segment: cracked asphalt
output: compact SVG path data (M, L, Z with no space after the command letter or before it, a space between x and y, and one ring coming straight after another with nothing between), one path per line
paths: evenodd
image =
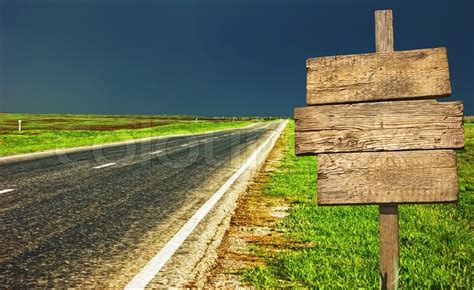
M255 146L277 127L277 122L257 124L251 127L207 134L171 137L138 143L53 156L45 158L0 164L0 287L72 287L123 286L128 277L132 277L140 266L135 261L146 261L157 250L153 247L165 244L195 211L221 184L225 177L220 173L229 171L233 159L240 157L247 148Z

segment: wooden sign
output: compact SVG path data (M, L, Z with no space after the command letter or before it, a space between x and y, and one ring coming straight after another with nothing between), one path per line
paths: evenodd
M459 102L438 102L434 100L424 100L420 101L398 101L316 106L295 109L295 127L296 153L301 155L310 154L346 152L392 151L397 150L459 148L464 147L463 117L463 104Z
M439 102L435 100L405 100L415 97L433 98L437 96L445 96L451 92L446 52L445 48L408 51L315 58L308 60L308 107L294 109L296 155L309 155L320 154L318 173L318 204L325 205L453 202L457 201L457 180L455 160L444 151L411 152L406 150L455 149L464 148L463 111L463 102ZM397 153L375 153L379 151L393 151ZM356 154L356 152L374 152L369 154ZM343 153L328 156L323 153Z
M433 98L450 96L451 88L446 48L436 48L394 52L392 14L390 10L375 12L376 28L376 53L312 58L307 61L307 103L309 107L295 109L295 145L297 155L319 155L318 172L318 205L329 205L380 204L380 271L383 289L393 289L398 282L394 280L394 260L399 262L398 227L398 204L419 203L455 202L458 198L456 159L453 149L464 148L463 107L462 102L439 102Z
M322 154L318 160L318 204L322 205L355 204L379 204L412 203L455 202L458 198L458 192L455 153L451 150L418 150L420 151L364 153L347 154L343 153L331 154Z
M447 52L445 48L436 48L432 49L425 49L395 52L377 53L313 58L307 60L307 105L355 102L398 99L410 99L449 96L451 92L450 80L448 67Z

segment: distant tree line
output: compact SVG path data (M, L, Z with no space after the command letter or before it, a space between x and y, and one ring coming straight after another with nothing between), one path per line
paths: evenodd
M474 123L474 116L464 116L464 123Z

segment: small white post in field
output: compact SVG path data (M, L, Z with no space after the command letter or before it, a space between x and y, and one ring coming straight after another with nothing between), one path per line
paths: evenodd
M196 123L198 123L198 119L196 117L195 122Z
M18 131L22 132L21 131L21 126L22 120L18 120Z

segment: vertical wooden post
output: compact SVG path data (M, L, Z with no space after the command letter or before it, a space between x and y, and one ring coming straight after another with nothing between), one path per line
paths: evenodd
M394 51L393 21L392 12L391 10L376 10L375 13L375 23L376 45L376 52L389 52Z
M379 205L379 212L380 238L380 272L382 284L381 289L395 289L398 285L398 281L395 281L395 272L399 269L394 269L394 262L396 261L398 268L400 264L399 251L399 232L398 209L398 205ZM388 52L394 50L393 23L392 10L380 10L375 12L376 52Z
M394 289L396 285L395 282L395 273L394 262L396 261L399 266L399 233L398 210L398 205L379 205L379 211L380 237L380 272L382 284L382 289Z

